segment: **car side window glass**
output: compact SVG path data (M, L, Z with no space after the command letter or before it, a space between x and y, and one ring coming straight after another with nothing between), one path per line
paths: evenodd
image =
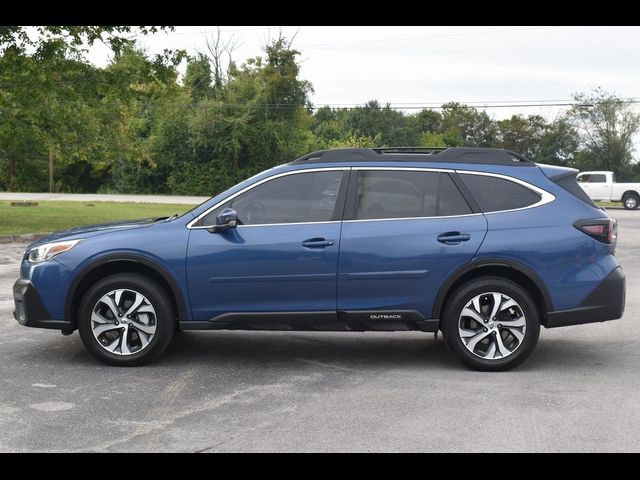
M442 173L440 176L440 181L438 197L439 201L438 210L438 216L450 216L468 214L473 212L453 181L448 173Z
M589 179L588 182L591 183L605 183L606 181L606 176L603 174L591 174Z
M292 223L332 221L342 177L344 171L323 171L292 174L270 180L251 189L224 203L208 214L203 219L201 225L210 226L215 224L217 215L225 208L231 208L237 211L240 225L255 225L281 223Z
M438 172L427 172L383 170L377 171L358 171L355 212L354 219L374 219L397 218L432 217L440 215L458 215L472 213L470 208L449 176Z
M512 181L506 179L485 175L463 174L458 174L476 201L483 212L491 212L523 208L535 204L541 200L541 195L524 186Z

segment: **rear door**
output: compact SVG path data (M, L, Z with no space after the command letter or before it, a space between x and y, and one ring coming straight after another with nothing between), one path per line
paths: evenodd
M441 284L451 273L472 259L483 241L487 228L486 218L480 213L474 212L456 185L453 172L439 170L400 168L359 168L353 168L342 230L338 274L338 308L342 317L365 322L369 328L383 330L389 328L400 329L408 322L432 316L432 307Z

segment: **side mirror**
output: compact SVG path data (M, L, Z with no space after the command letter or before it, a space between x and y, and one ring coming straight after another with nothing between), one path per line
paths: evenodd
M216 219L216 224L208 229L209 232L214 233L224 231L230 228L234 228L237 226L238 218L237 220L238 215L236 211L230 208L226 208L219 213Z

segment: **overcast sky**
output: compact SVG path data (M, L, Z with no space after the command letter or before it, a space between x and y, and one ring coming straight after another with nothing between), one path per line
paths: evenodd
M394 104L439 104L449 101L470 102L532 102L570 99L571 93L600 86L623 97L640 98L640 27L557 26L549 27L488 26L480 27L428 27L304 26L298 27L222 26L223 38L234 36L239 45L234 54L234 60L239 63L250 57L259 55L269 36L276 36L281 27L286 37L296 34L293 46L300 51L302 77L312 82L315 92L311 97L314 104L348 105L361 104L371 99ZM215 33L216 27L182 26L172 32L139 37L139 44L152 54L160 52L166 48L185 48L191 53L205 49L205 36ZM514 113L535 114L552 117L559 111L559 107L490 108L486 111L496 118L503 118ZM88 58L102 66L108 61L108 51L103 47L93 47Z

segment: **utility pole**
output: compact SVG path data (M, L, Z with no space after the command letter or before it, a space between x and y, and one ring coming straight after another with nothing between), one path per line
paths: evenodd
M49 192L53 194L54 188L54 164L53 149L50 145L49 150Z

